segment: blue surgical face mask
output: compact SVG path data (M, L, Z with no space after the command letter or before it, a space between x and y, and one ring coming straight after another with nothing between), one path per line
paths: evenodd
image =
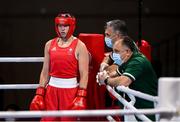
M114 61L115 64L120 65L123 63L122 59L120 54L116 53L113 52L112 57Z
M110 48L113 48L112 39L111 39L107 37L105 37L105 41L106 45Z

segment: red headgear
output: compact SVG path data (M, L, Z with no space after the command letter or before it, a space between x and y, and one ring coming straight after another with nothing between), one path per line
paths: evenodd
M75 29L76 20L75 17L71 16L71 15L67 13L65 14L59 14L55 19L55 26L56 32L59 37L61 37L61 34L59 32L58 27L59 23L61 25L69 25L69 30L66 36L66 40L67 38L68 40L73 33Z

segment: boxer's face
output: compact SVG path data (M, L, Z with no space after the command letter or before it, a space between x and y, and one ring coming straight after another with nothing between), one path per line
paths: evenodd
M62 38L65 38L69 30L69 25L58 25L58 29L60 34Z

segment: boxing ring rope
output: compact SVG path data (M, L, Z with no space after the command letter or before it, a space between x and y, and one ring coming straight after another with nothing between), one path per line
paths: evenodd
M104 116L109 115L106 117L110 120L114 120L113 119L110 115L129 115L134 114L138 117L143 120L150 121L143 115L146 114L156 114L160 113L173 114L179 114L180 112L180 110L176 109L159 108L157 109L134 109L134 106L133 106L129 103L124 100L124 98L120 97L119 99L119 94L118 94L109 86L106 87L112 92L112 93L116 98L117 96L119 100L122 99L121 102L122 102L131 108L133 108L133 111L132 109L130 110L109 110L72 110L50 111L26 111L8 112L0 112L0 118L35 118L47 116L79 116L83 117L88 116ZM10 88L9 85L0 85L0 89L22 89L20 88L26 89L24 88L34 89L39 85L37 84L20 84L16 85L10 85Z
M5 89L3 90L12 89L36 89L37 88L39 84L2 84L1 86L0 84L0 89Z
M109 92L113 94L112 95L116 97L124 106L131 110L136 111L138 110L133 106L133 105L128 102L120 95L113 89L108 85L106 87ZM150 119L143 114L136 114L138 115L135 114L138 118L144 121L152 121Z
M131 99L129 95L130 93L132 95L140 98L143 99L150 101L152 101L154 103L154 107L156 107L158 103L158 97L157 96L153 96L148 94L142 93L142 92L130 89L128 87L122 86L118 86L115 88L119 91L126 93L133 102L136 103L132 100L132 96ZM156 121L158 121L159 120L159 116L161 115L157 114L155 115L156 117Z
M60 116L77 116L81 117L94 116L98 116L115 115L128 115L135 114L137 115L142 114L146 114L150 115L160 113L173 114L177 114L177 109L172 109L162 108L160 109L138 109L138 111L136 110L113 110L115 109L107 110L70 110L52 111L17 111L9 112L11 111L5 112L0 112L0 118L35 118L49 116L47 117Z
M108 115L106 116L107 120L109 120L111 122L116 122L116 120L114 120L114 118L112 116Z
M131 100L131 103L128 102L117 93L109 86L107 86L108 91L110 92L121 102L128 108L132 110L138 111L137 110L132 104L133 103L134 105L135 101L135 97L128 92L127 94ZM38 84L3 84L5 85L0 85L0 89L5 89L3 90L12 89L36 89L38 86ZM151 121L144 115L137 115L138 118L142 120L149 121ZM130 91L132 90L128 88L124 88L128 91L129 89ZM118 86L118 89L122 87L123 89L123 86ZM134 90L133 93L137 93L135 92L140 93ZM141 97L140 95L142 94L139 94L140 98ZM110 119L110 115L108 118Z
M147 94L134 90L128 88L128 87L123 86L119 86L115 88L118 89L116 90L127 93L128 94L130 94L137 97L144 99L149 101L156 102L158 101L158 97L156 96L154 96Z
M44 58L45 57L1 57L0 60L0 62L43 62Z
M118 97L118 99L121 99L125 105L129 106L129 108L133 108L133 110L74 110L62 111L64 110L58 111L27 111L9 112L0 112L0 118L30 118L28 117L34 118L46 116L98 116L115 115L125 115L136 114L137 116L138 117L143 120L149 121L149 119L148 119L143 115L141 114L150 114L163 113L167 113L176 114L178 113L176 109L166 109L168 108L162 109L134 109L134 106L133 106L129 103L124 100L125 99L121 97L119 98L119 94L118 94L114 91L112 92L113 89L109 86L106 87L111 91L114 96L115 93L115 97ZM0 89L24 89L28 88L30 89L34 89L39 85L37 84L15 84L13 85L0 85ZM112 116L108 116L109 120L113 120L114 119L110 117Z

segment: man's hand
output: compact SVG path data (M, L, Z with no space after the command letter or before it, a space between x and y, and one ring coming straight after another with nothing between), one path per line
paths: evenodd
M100 68L99 71L102 72L109 66L107 63L103 62L100 64Z
M107 72L107 71L104 70L103 72L100 72L96 75L97 83L99 83L99 85L106 85L106 83L107 85L106 80L109 76Z
M114 64L111 65L106 68L106 70L107 72L110 77L113 77L118 76L117 71L116 71L118 67L118 65Z

